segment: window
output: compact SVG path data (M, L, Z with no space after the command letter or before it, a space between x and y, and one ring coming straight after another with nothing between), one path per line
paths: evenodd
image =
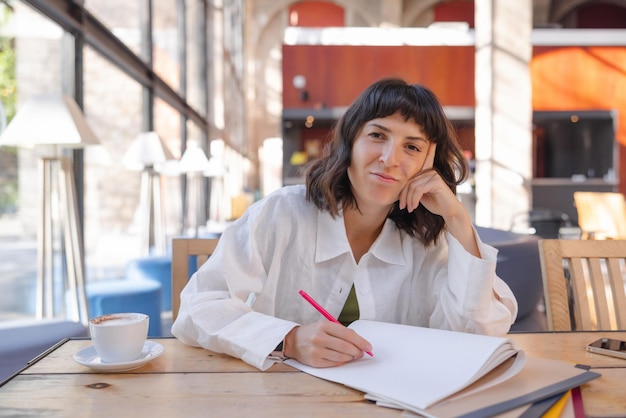
M123 277L125 264L131 259L140 256L140 221L142 215L139 211L140 172L130 170L122 164L123 157L134 138L142 131L142 86L128 76L90 47L86 47L84 54L84 112L88 122L101 143L101 153L88 148L85 152L84 187L84 250L87 281L115 277Z
M88 147L83 151L65 151L64 155L73 158L79 202L79 217L82 224L86 281L123 277L126 263L140 254L139 200L140 174L122 165L122 158L139 132L156 131L174 159L180 158L182 148L190 136L206 141L213 126L207 119L209 79L206 69L209 40L213 29L205 15L208 5L204 0L189 0L185 3L167 0L107 1L86 0L82 2L66 1L44 2L24 0L14 0L12 14L4 2L0 2L1 46L0 57L10 70L1 76L0 101L10 117L32 95L42 93L61 93L75 98L101 145ZM37 192L37 161L41 151L0 146L0 320L35 316L37 265L37 222L39 215ZM183 189L180 173L167 164L161 173L160 190L162 196L166 241L182 232ZM182 17L179 12L184 4L187 8Z
M37 232L39 216L38 191L38 160L50 150L3 147L0 152L0 262L0 321L14 318L31 317L35 315L37 265ZM14 32L2 32L7 42L3 44L12 49L2 51L2 59L11 66L11 54L15 60L12 66L13 80L2 79L9 87L12 97L1 96L3 107L11 109L7 104L15 103L18 110L30 96L43 92L61 93L64 77L64 54L71 43L71 37L57 25L22 3L14 3L14 12L10 14L4 3L0 3L1 14L19 24L8 25L3 28L13 28Z

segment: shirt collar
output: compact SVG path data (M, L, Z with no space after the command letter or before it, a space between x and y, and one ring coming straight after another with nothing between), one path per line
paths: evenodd
M351 251L349 243L347 239L343 217L339 215L334 218L328 211L319 210L318 215L315 262L322 262ZM370 253L375 257L387 263L401 265L406 265L402 248L401 238L401 234L391 219L386 219L381 233L370 249Z
M322 262L331 259L347 252L351 251L346 234L343 217L341 215L334 217L327 211L319 210L318 215L315 260L315 262Z
M391 219L387 218L379 236L370 249L371 254L380 260L391 264L402 265L406 265L406 261L404 257L404 252L402 247L401 232Z

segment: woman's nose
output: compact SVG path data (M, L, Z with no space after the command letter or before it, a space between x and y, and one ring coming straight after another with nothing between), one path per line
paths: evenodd
M397 148L392 141L388 141L383 147L379 159L380 163L387 167L391 166L395 166L397 163L397 158L396 154L397 152Z

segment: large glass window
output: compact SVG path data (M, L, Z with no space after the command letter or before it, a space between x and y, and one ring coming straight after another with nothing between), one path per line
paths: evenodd
M38 170L39 159L49 151L37 148L32 149L1 146L0 151L0 320L35 316L37 264L37 233L39 214L38 191L41 186ZM64 53L71 42L67 42L68 35L57 25L22 3L14 3L12 15L4 4L0 3L1 15L7 19L2 22L3 47L0 58L3 68L2 79L3 89L0 98L10 120L15 105L18 113L30 96L45 93L60 93L63 85Z
M84 91L85 113L88 122L100 141L103 153L98 154L88 152L85 161L85 192L84 196L85 212L84 233L87 280L116 277L123 277L125 265L131 258L141 256L140 229L142 218L147 215L140 212L140 172L131 170L122 163L123 157L135 137L141 132L142 120L142 86L90 48L86 46L84 54Z
M154 71L172 87L176 92L180 87L180 80L181 64L180 60L181 46L178 42L178 26L177 1L167 0L153 0L153 32L152 36L153 48L153 61Z
M207 139L221 136L224 125L224 94L241 96L243 68L240 26L232 29L226 55L222 43L223 8L205 0L66 1L44 2L32 1L41 14L29 5L31 0L0 1L0 131L5 126L3 114L9 122L16 109L20 110L31 96L43 93L63 94L76 101L100 144L87 146L84 150L53 150L68 159L76 174L77 215L83 234L72 235L72 254L78 254L78 244L84 251L85 280L89 281L125 277L127 263L134 258L145 256L144 220L148 215L141 207L142 171L133 171L123 160L137 135L147 130L156 132L167 149L169 162L159 167L158 189L160 193L166 249L173 237L184 233L184 216L187 191L177 164L187 143L198 143L206 150ZM38 269L38 226L41 213L37 184L40 180L38 161L51 151L2 146L0 150L0 321L35 316L36 286ZM213 192L215 196L198 219L204 225L208 216L220 222L232 218L230 189L242 190L249 163L221 140L214 140L206 154L217 156L221 165L213 182L204 178L200 199ZM236 121L228 142L243 143L243 110L238 104L230 119ZM226 83L224 69L213 70L215 56L222 67L224 55L231 56L228 68L235 68L237 81ZM243 18L243 2L239 0L227 13L231 22ZM56 257L67 247L59 232L53 245ZM70 267L62 266L53 276L70 279ZM207 99L209 87L213 89L210 104ZM66 294L57 292L62 304Z
M146 20L147 0L137 0L133 1L121 0L84 0L85 8L129 48L136 54L146 60L146 54L142 53L141 48L141 22Z
M202 30L205 25L206 19L204 6L202 0L188 0L186 4L187 26L186 37L187 63L187 88L186 94L188 103L199 113L203 116L207 117L206 89L208 73L205 57L207 52L202 50L206 47L206 35Z
M166 164L163 168L160 179L162 193L164 228L167 243L171 242L171 238L180 235L182 230L181 220L182 216L181 185L181 177L176 163L182 155L181 136L181 116L179 112L164 101L156 97L154 108L154 128L165 145L171 153L175 161Z

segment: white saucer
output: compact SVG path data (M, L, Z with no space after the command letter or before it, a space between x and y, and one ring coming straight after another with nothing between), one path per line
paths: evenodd
M94 346L90 346L82 349L75 353L73 357L74 361L97 371L110 372L116 372L132 370L141 367L150 361L160 356L164 351L164 347L159 343L152 341L146 341L140 356L138 359L129 362L109 363L103 362L97 353Z

